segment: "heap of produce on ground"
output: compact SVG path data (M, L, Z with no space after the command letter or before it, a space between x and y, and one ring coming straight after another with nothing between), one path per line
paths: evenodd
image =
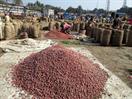
M45 37L52 39L72 39L72 36L71 35L60 32L53 30L55 31L51 31L46 34Z
M26 58L21 62L19 64L15 65L12 71L12 82L16 87L21 88L27 92L40 99L98 99L103 91L106 82L108 77L107 73L97 65L88 60L87 58L79 53L73 51L62 46L56 45L55 46L49 47L37 53L33 54L32 54Z

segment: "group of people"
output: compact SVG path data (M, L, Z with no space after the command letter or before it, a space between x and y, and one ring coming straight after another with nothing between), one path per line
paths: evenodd
M95 16L97 17L93 16L91 16L87 18L88 19L84 21L89 23L91 23L89 24L93 26L93 24L100 23L110 24L112 27L112 28L117 29L121 29L122 28L122 24L124 23L128 23L128 19L127 16L122 16L122 17L117 14L113 13L112 12L111 16L107 17L102 17L104 16L99 17Z

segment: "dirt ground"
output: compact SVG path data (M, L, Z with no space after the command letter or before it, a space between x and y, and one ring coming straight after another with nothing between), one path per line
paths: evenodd
M132 89L132 79L128 76L130 76L127 70L128 69L132 69L132 47L107 47L99 46L98 44L93 45L93 42L92 45L90 43L86 45L82 45L76 42L76 41L68 43L64 41L65 42L61 41L61 45L62 44L66 46L82 46L86 48L101 62L105 67L111 71L116 75L122 80Z
M0 49L0 56L2 56L4 52L3 51L1 47Z
M93 55L103 64L111 71L124 81L131 89L132 87L132 79L131 79L128 77L129 75L127 71L125 70L128 69L132 69L132 48L128 47L108 47L92 46L87 46L88 50L90 50Z

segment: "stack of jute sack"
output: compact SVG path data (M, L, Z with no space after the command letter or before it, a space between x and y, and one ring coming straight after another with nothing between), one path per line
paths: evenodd
M25 18L25 20L11 19L8 15L5 19L5 21L1 21L1 18L0 21L0 40L5 40L3 39L8 40L19 38L23 38L20 36L24 34L28 35L25 37L34 38L39 38L41 35L41 31L40 33L41 27L41 23L37 21L37 20L33 22L33 21L26 20Z
M40 24L37 22L27 22L25 21L22 26L20 31L22 32L20 33L26 32L29 38L38 38L40 35Z
M103 46L110 46L108 45L117 46L122 46L123 44L124 31L123 30L115 29L113 29L108 27L106 28L95 28L95 31L94 31L96 35L95 38L96 42L101 44Z
M98 24L97 26L95 25L94 27L90 27L90 26L86 24L86 34L92 38L94 38L96 42L101 44L103 46L107 46L111 45L112 46L121 46L123 45L130 46L131 48L132 44L132 38L131 40L132 36L132 26L128 24L124 24L122 27L122 28L117 29L113 29L111 26L111 24Z
M23 23L21 22L23 21L17 20L13 20L9 18L8 21L6 18L5 22L0 21L0 38L1 40L6 39L4 40L9 40L17 38L17 37L19 33Z

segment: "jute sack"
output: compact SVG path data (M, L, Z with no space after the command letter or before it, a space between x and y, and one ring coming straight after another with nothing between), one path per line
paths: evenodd
M13 24L10 22L6 22L4 30L5 33L4 38L5 39L7 40L14 39L16 36L15 30Z
M18 34L19 30L19 23L16 21L11 22L13 23L16 35Z
M132 25L130 25L129 30L132 31Z
M92 38L95 38L96 40L96 35L98 35L98 28L96 27L93 29Z
M13 38L14 40L16 38L17 34L15 31L15 26L14 28L13 22L11 25Z
M52 21L49 23L49 31L55 30L54 29L55 23Z
M41 34L40 23L37 23L37 25L38 37L41 37Z
M19 20L16 22L18 22L17 26L18 24L18 30L17 37L18 35L21 31L23 24L23 22Z
M128 35L128 39L127 46L132 47L132 30L130 30Z
M85 22L81 22L80 25L80 30L85 30L85 26L86 26Z
M6 39L4 38L5 36L5 32L4 27L5 29L5 23L3 23L2 26L2 39Z
M110 28L109 29L111 28L111 24L104 24L105 29L106 28Z
M20 29L18 31L18 35L17 33L18 39L20 37L21 33L26 32L28 31L27 22L22 22L22 24L21 22L19 27Z
M128 31L128 29L124 29L126 30L122 30L124 31L123 42L121 43L126 44L128 40L129 29Z
M43 30L48 30L49 28L49 22L41 21L40 24L40 29Z
M0 19L0 40L4 39L3 30L2 31L3 27L3 23Z
M116 30L116 29L112 31L111 41L111 45L114 46L121 46L123 41L124 32L121 30Z
M123 26L124 33L123 40L123 44L126 44L128 39L128 35L130 26L131 25L125 24Z
M91 37L92 32L92 28L91 27L87 27L86 30L86 35Z
M86 35L86 30L80 30L79 34L82 35Z
M26 22L24 22L21 28L21 32L27 32L28 34L29 30L30 24Z
M73 22L72 32L73 31L77 30L75 28L77 27L75 26L76 24L77 23Z
M100 28L97 28L96 41L98 43L100 43L102 40L103 33L104 29Z
M101 23L99 23L98 26L98 28L103 28L103 24Z
M112 30L106 29L104 29L102 38L101 43L102 46L108 46L110 43L111 36L112 34Z
M75 31L79 33L80 29L80 23L76 23L75 26Z
M30 25L28 29L28 30L27 34L28 32L28 37L31 38L35 38L35 26L31 25Z
M124 31L125 30L129 29L130 26L128 24L124 24L123 27Z
M90 31L90 37L93 38L94 38L95 28L96 27L90 27L91 31L90 29L91 33Z
M39 37L40 33L40 24L36 22L37 23L33 23L32 28L33 26L34 33L34 37L37 38Z
M23 24L24 23L20 20L16 20L18 27L19 28L21 28Z
M56 30L60 31L61 29L61 25L60 27L61 23L60 22L56 22L55 25Z
M20 21L18 21L20 26L19 27L21 28L23 24L23 22L19 20Z
M92 30L89 23L87 21L86 26L86 34L87 36L91 36L91 30Z

